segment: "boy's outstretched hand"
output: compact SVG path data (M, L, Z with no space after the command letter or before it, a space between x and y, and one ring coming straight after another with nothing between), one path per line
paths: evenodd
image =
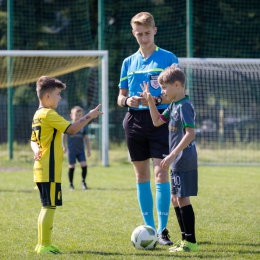
M101 111L99 111L99 109L101 106L101 104L99 104L95 109L89 110L91 111L87 114L92 118L96 118L100 115L104 113Z

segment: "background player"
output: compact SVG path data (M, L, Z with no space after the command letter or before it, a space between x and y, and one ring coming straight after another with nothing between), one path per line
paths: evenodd
M197 196L198 188L197 152L194 140L195 136L195 113L193 105L189 99L184 93L185 81L185 75L181 69L175 64L170 67L165 69L159 76L158 81L162 89L162 92L165 98L172 102L168 108L161 114L155 106L149 90L149 84L144 82L143 95L149 103L151 116L154 125L158 127L165 123L169 122L169 132L170 154L161 161L161 167L166 170L171 165L172 199L172 203L175 209L176 215L182 235L182 239L170 248L170 252L194 251L198 251L198 247L195 236L195 215L190 200L190 196Z
M147 101L138 94L142 91L140 84L144 82L150 82L153 99L159 111L163 111L168 106L168 102L165 98L161 96L161 91L157 79L160 73L167 67L174 63L178 63L177 57L172 53L156 46L154 42L154 37L157 32L153 16L149 13L145 12L140 12L131 19L132 33L139 45L139 50L135 53L124 60L122 66L119 86L118 105L124 107L128 107L128 111L124 119L123 124L125 131L126 142L134 169L136 176L138 201L145 224L155 227L153 212L153 199L150 184L150 158L152 158L156 187L156 206L158 218L158 242L162 245L171 245L172 243L169 239L168 230L166 229L168 218L170 202L170 188L168 174L168 169L163 169L160 165L161 161L169 151L168 140L168 128L166 123L160 127L155 127L152 122Z
M54 214L56 206L62 206L61 178L63 153L62 148L62 133L67 132L71 134L75 134L94 118L103 113L97 110L102 106L100 104L79 120L72 124L61 116L54 110L61 99L61 90L65 89L66 85L57 79L43 76L38 79L36 89L37 94L39 101L39 109L35 112L32 123L31 147L34 153L34 181L37 185L39 190L42 206L38 220L38 243L35 249L38 255L47 253L52 254L59 254L60 250L51 244L51 235L53 227Z
M70 186L70 189L74 190L73 180L76 161L76 159L78 160L81 166L82 170L82 189L85 190L88 188L86 183L87 169L87 165L85 153L85 145L87 149L87 156L89 157L91 154L90 141L88 135L88 127L86 124L80 131L73 135L72 135L68 133L63 135L63 149L64 153L68 152L69 169L68 174ZM83 117L83 110L80 106L76 106L71 109L71 113L70 116L72 120L72 124L78 120Z

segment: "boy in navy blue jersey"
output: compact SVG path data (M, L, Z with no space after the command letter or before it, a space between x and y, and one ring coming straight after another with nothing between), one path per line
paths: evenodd
M154 38L157 32L153 16L147 12L142 12L137 14L131 19L132 33L139 45L138 51L124 60L122 65L119 86L118 105L124 107L129 107L123 122L125 133L126 142L134 169L136 177L137 195L139 205L143 219L146 225L149 225L155 228L153 212L153 199L150 182L151 175L150 170L150 159L152 159L154 176L156 187L156 207L158 219L158 226L157 230L158 236L158 243L161 245L170 245L174 244L170 241L167 226L170 203L170 187L168 173L168 169L163 169L160 165L161 161L168 152L168 140L167 136L168 132L167 123L159 127L155 127L152 122L147 101L139 94L142 90L140 86L143 82L150 82L152 99L160 111L164 111L168 106L169 102L165 98L161 96L161 91L157 80L160 73L167 67L174 63L178 63L178 59L174 54L155 45Z
M86 143L87 155L88 157L91 156L90 141L88 137L88 127L87 125L74 135L68 134L63 135L63 149L64 153L68 152L69 170L68 174L70 186L70 190L74 190L74 186L73 182L76 159L78 160L81 166L82 170L82 189L85 190L88 188L86 183L87 169L87 165L85 153L85 145ZM71 109L71 113L70 116L72 120L72 123L75 122L81 118L82 118L83 114L83 110L80 106L76 106Z
M149 83L144 82L141 86L143 91L142 95L148 102L152 119L154 125L158 127L163 124L169 122L169 139L170 153L161 162L161 167L166 170L171 165L171 172L172 194L171 200L175 210L177 219L179 224L182 236L181 240L177 241L174 246L170 248L170 252L198 251L198 247L195 236L195 217L189 196L197 196L198 188L197 154L194 140L195 136L195 113L193 105L189 99L185 94L184 88L186 79L184 74L177 64L174 64L167 68L159 75L158 80L165 98L171 102L168 108L162 113L158 111L155 105L149 89Z

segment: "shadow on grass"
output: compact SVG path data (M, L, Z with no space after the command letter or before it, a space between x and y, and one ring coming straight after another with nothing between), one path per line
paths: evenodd
M202 245L207 245L224 246L230 246L251 247L260 248L260 243L231 243L233 242L228 243L222 242L224 243L218 242L202 241L197 244ZM256 251L250 250L244 250L238 249L240 250L232 250L232 252L236 251L237 253L241 255L252 254L260 254L260 250ZM226 251L228 252L231 251L227 249ZM203 251L206 252L210 252L207 250Z
M25 168L11 167L0 167L0 171L3 172L26 172L30 170L30 169Z
M119 256L130 256L134 255L139 256L147 256L152 257L165 256L170 254L168 253L163 253L151 255L153 254L151 253L157 251L155 250L150 250L152 251L147 251L147 254L145 251L142 253L136 253L138 254L130 253L126 254L128 253L111 252L93 251L75 251L70 253L73 254L90 254L95 255L112 256L110 255Z
M8 190L1 190L0 188L0 194L1 192L6 193L12 193L10 192L17 193L34 193L38 190L34 190L32 187L32 190L14 190L16 189L10 190L12 189Z
M154 259L158 259L158 257L163 257L163 259L170 257L178 258L182 258L182 260L184 256L181 252L180 254L170 253L166 251L165 253L162 253L159 251L164 251L166 249L161 249L157 248L154 250L140 250L136 251L139 253L126 253L112 252L92 251L73 251L68 254L87 254L105 256L121 256L123 260L125 255L125 257L128 256L149 257L149 259L156 258ZM216 257L214 256L204 255L198 254L201 252L197 252L199 253L196 253L196 258L199 258L204 259L202 258L208 259L212 258L213 259ZM185 254L185 259L189 259L189 258L193 259L194 257L194 253L191 253L190 257L186 252ZM161 253L157 253L158 251Z
M260 251L255 251L243 250L239 250L238 253L241 254L260 254Z
M137 189L135 188L119 188L113 187L114 188L99 187L91 188L93 187L86 189L88 190L109 191L133 191ZM0 194L1 192L6 193L12 192L15 193L33 193L38 191L38 189L31 188L33 189L29 190L25 190L27 189L21 190L12 189L6 190L8 189L2 190L0 188ZM75 190L77 191L75 192L79 191L81 192L83 190L79 188ZM67 192L66 188L67 187L63 188L63 192ZM72 191L74 192L76 191Z
M203 241L200 242L199 240L198 244L201 245L219 245L223 246L226 245L237 246L235 245L240 246L246 246L259 247L260 249L260 243L237 243L229 242L231 243L221 242L223 243L219 242ZM259 252L260 254L260 251Z
M119 188L115 187L111 188L106 187L108 188L104 187L97 187L95 188L88 188L91 190L98 190L103 191L101 190L108 191L112 191L110 190L115 191L131 191L136 190L135 186L134 188Z

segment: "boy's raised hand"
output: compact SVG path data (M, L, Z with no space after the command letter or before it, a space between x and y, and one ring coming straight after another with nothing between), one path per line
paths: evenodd
M145 82L144 80L143 85L141 83L140 86L143 92L138 94L142 95L140 96L142 97L146 100L149 101L153 99L150 93L149 88L149 82Z
M100 115L104 113L101 111L99 111L99 109L101 106L101 104L99 104L95 109L89 110L91 111L87 114L92 118L96 118Z

